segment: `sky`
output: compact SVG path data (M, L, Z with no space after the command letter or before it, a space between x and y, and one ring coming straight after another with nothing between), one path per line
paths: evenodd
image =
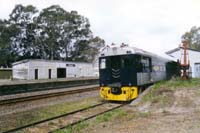
M67 11L76 10L79 14L83 15L89 19L91 26L92 31L95 36L99 36L104 39L107 45L114 43L119 44L123 43L149 51L158 54L162 54L167 51L173 49L177 47L181 44L181 37L185 32L189 31L194 26L200 27L200 0L31 0L33 1L25 0L0 0L0 19L8 19L11 12L16 4L28 5L32 5L36 7L41 10L52 5L59 5Z

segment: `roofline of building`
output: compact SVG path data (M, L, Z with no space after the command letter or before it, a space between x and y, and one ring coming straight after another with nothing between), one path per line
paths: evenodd
M183 47L177 47L179 48L175 48L164 53L169 54L170 54L175 52L181 49L183 49ZM189 50L197 52L200 52L200 50L193 49L191 48L186 48Z
M2 70L12 70L12 68L0 68L0 72Z
M77 62L73 61L75 62L71 61L67 61L57 60L53 60L39 59L26 59L12 63L13 66L16 65L29 62L32 61L38 61L49 62L53 62L66 63L73 63L86 64L90 64L92 63L84 62Z

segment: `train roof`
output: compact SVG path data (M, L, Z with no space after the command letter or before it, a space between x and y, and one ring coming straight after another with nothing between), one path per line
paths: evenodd
M145 50L134 47L130 47L127 45L123 45L123 44L120 46L107 46L103 48L101 53L100 57L109 56L122 55L133 54L137 54L141 55L148 56L161 59L161 60L172 61L176 61L173 58L167 55L164 55L164 58L162 54L162 56L159 56L150 52L145 51Z

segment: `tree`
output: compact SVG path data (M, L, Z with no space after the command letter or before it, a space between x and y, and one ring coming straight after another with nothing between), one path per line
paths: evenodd
M66 11L58 5L54 5L44 9L40 12L32 5L25 6L21 5L16 5L11 14L9 20L0 20L0 50L1 54L3 54L0 58L0 65L7 66L11 66L11 63L19 60L26 59L49 59L68 60L87 61L91 62L94 58L94 55L98 53L99 47L103 46L105 42L101 38L97 37L94 38L91 30L90 29L90 24L88 18L81 15L79 15L77 11L72 11L70 12Z
M79 15L78 12L74 11L70 11L72 12L66 14L66 18L67 23L63 28L65 32L62 32L61 36L63 43L63 53L65 56L65 60L74 60L74 56L80 56L75 54L79 53L77 52L79 49L79 45L80 45L86 46L87 43L86 42L92 38L92 33L90 29L90 24L88 19L83 16ZM86 44L84 45L83 45L84 42Z
M200 27L199 27L193 26L195 27L192 27L190 31L185 33L182 37L182 40L186 40L188 43L189 48L196 49L196 50L200 50Z
M49 59L59 59L60 55L59 56L60 52L61 46L60 48L59 41L60 33L63 32L62 29L63 25L66 23L65 20L66 11L60 7L56 5L54 5L47 8L43 9L39 16L38 15L37 22L39 34L39 39L40 41L38 47L40 47L40 51L39 51L42 56L42 58Z
M19 60L20 59L34 58L35 48L35 36L37 31L35 30L36 26L34 22L34 18L37 17L36 14L38 11L36 8L31 5L25 6L24 6L20 4L18 6L17 4L10 15L9 24L10 22L10 27L15 27L16 30L15 35L12 35L11 40L12 40L11 44L14 51L18 56Z
M92 38L92 33L90 29L90 25L88 19L78 14L78 12L74 11L68 12L63 9L59 6L58 5L54 5L43 10L38 17L37 22L39 28L40 34L40 38L39 40L43 43L40 46L42 51L46 51L43 53L43 57L45 57L48 59L55 59L72 60L76 55L79 44L86 42Z
M91 38L91 39L87 41L88 40L81 41L78 43L75 53L73 55L75 56L73 56L74 58L73 59L77 61L81 61L92 62L99 53L99 50L103 47L105 46L105 41L99 37L98 36L94 38Z
M10 56L10 45L9 47L10 36L8 27L7 22L6 20L0 20L0 54L1 52L0 59L0 66L6 67L10 66L9 65L8 61Z

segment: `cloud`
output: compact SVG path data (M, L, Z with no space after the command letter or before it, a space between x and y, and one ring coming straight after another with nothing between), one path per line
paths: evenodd
M113 42L118 43L127 43L152 52L159 53L163 53L168 50L172 49L178 46L181 40L181 36L193 26L200 26L200 14L199 16L200 8L200 2L197 0L123 0L125 1L117 0L64 0L51 0L47 1L39 0L30 1L24 0L9 0L5 1L0 1L0 18L8 18L8 14L11 12L15 5L20 3L24 5L31 4L35 6L40 10L44 8L54 4L58 4L66 10L68 11L73 10L77 10L80 14L85 16L89 18L91 25L92 30L94 34L99 36L106 40L107 45Z

